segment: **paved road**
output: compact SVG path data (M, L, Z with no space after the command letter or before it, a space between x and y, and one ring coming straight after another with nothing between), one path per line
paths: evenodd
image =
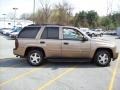
M76 62L72 63L65 63L49 62L41 66L37 67L33 67L28 65L26 61L23 59L15 58L15 57L12 53L12 49L14 46L14 40L8 40L2 36L0 36L0 90L120 90L120 84L119 86L120 80L120 61L112 61L111 65L107 67L98 67L92 64L88 63L80 63ZM113 42L113 41L117 44L119 52L120 50L120 39L115 39L118 37L112 36L105 36L101 38L112 40L110 41Z
M12 52L12 51L14 47L14 40L9 40L4 37L5 36L0 36L0 59L8 58L13 57L15 57Z

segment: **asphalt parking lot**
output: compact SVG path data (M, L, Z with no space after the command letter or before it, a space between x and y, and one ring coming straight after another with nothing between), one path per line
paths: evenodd
M112 61L110 66L106 67L99 67L89 63L67 62L66 63L60 62L48 62L41 66L37 67L33 67L28 65L25 59L16 58L13 54L12 50L14 47L14 40L10 40L0 35L0 90L120 90L120 59L120 55L116 61ZM101 38L107 39L112 41L110 42L115 42L117 46L117 49L120 53L120 39L119 39L115 36L104 36Z

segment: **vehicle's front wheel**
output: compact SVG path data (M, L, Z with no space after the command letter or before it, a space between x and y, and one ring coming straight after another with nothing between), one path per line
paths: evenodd
M96 65L103 66L104 67L109 65L111 61L111 57L110 53L106 50L100 50L98 51L97 51L95 55L94 60L96 64Z
M29 52L28 55L27 60L30 65L34 66L38 66L42 64L43 62L43 55L41 51L37 50L33 50Z

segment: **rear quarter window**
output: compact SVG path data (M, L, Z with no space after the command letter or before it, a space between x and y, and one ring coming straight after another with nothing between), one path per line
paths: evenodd
M40 27L25 27L25 29L24 27L20 33L19 32L18 38L35 38L40 29Z

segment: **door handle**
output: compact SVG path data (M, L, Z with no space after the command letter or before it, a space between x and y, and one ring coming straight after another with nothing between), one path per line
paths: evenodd
M68 45L70 43L64 42L64 45Z
M43 44L46 42L42 41L39 43Z

